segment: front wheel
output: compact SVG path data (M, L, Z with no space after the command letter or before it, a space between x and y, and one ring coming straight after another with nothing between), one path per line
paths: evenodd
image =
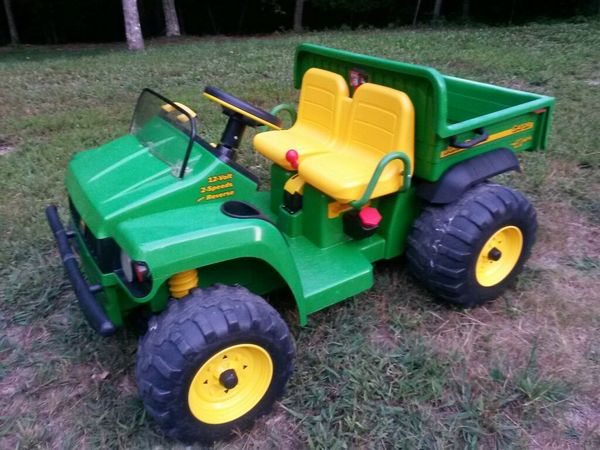
M199 442L207 444L229 437L235 429L245 429L252 425L255 419L269 411L276 399L282 395L285 384L291 373L294 354L293 342L286 324L276 311L261 298L240 287L217 286L209 289L197 289L181 300L173 300L166 311L150 321L148 331L139 343L136 373L140 394L148 412L168 435L186 442Z
M485 183L468 190L458 201L447 205L426 207L414 224L408 239L407 257L411 273L436 295L445 300L466 307L472 307L496 298L514 282L530 252L535 240L537 225L535 210L527 199L519 192L501 185Z

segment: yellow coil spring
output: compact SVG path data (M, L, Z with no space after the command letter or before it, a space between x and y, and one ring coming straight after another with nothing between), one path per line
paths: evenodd
M168 280L170 292L172 297L178 299L183 297L188 294L190 290L198 286L198 274L196 269L192 269L187 271L181 272L174 275Z

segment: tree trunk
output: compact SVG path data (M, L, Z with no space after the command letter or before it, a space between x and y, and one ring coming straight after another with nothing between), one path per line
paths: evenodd
M210 5L210 2L206 2L207 12L214 34L219 34L219 32L216 23L214 19Z
M462 5L462 20L465 21L465 22L469 20L470 12L470 0L463 0Z
M243 25L247 8L248 2L242 2L242 4L240 7L240 14L238 22L237 33L238 34L243 34Z
M137 0L122 0L123 11L124 17L126 36L128 48L131 50L144 50L144 43L141 28Z
M293 31L296 32L301 32L303 28L302 25L303 13L303 9L305 0L295 0L295 5L293 23Z
M55 23L55 12L53 2L47 2L43 5L48 8L47 9L44 14L44 24L46 39L46 43L57 44L60 42L59 37Z
M162 1L166 27L166 37L173 37L181 35L179 23L177 13L175 6L175 0L164 0Z
M433 14L433 21L434 23L438 23L440 18L442 3L443 0L435 0Z
M512 0L510 13L508 25L512 25L515 11L516 1L517 0Z
M416 26L421 4L421 0L418 0L413 18L413 23L412 21L413 26Z
M10 37L10 42L14 45L19 44L19 38L12 10L11 4L11 0L4 0L4 6L8 24Z

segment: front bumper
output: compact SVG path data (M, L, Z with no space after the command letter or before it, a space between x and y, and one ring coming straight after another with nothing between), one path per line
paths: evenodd
M88 322L93 329L103 336L108 336L114 334L118 328L115 325L108 317L104 309L94 295L103 289L101 285L89 285L86 281L80 269L76 258L70 246L69 240L74 234L65 230L57 212L56 206L50 204L45 211L48 222L56 240L59 251L65 270L74 290L81 309Z

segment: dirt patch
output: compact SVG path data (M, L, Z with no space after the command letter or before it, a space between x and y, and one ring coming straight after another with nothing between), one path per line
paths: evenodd
M389 351L397 347L397 343L394 336L390 331L385 325L380 325L379 327L374 329L369 335L369 341L376 347L381 349L385 351Z
M18 147L17 144L20 140L18 138L13 136L9 137L5 135L0 135L0 156L11 153L17 150Z
M242 434L237 438L224 447L230 449L254 449L275 448L283 450L293 450L306 448L306 444L297 432L299 426L292 421L288 412L278 403L274 408L273 412L257 421L253 428L248 432Z
M450 354L460 354L465 362L456 370L455 377L466 377L472 386L485 386L491 380L491 371L497 369L507 379L513 379L533 364L538 375L542 378L561 382L571 390L577 400L570 399L553 413L543 414L543 420L536 421L532 430L523 430L531 448L569 449L582 448L582 443L596 449L600 431L600 389L598 385L600 369L594 350L600 341L600 331L597 326L600 315L600 279L592 272L579 270L569 266L567 262L587 257L597 257L600 253L600 231L564 203L543 203L537 205L540 228L535 249L520 283L501 298L486 306L462 312L443 310L423 324L423 333L440 352Z
M20 347L24 352L30 352L33 345L37 342L44 342L50 338L50 334L44 326L45 325L37 323L33 325L19 326L13 326L7 327L4 331L8 341L11 345Z
M600 255L600 230L588 223L566 204L539 204L538 209L538 219L540 226L537 242L531 258L527 263L528 270L522 276L523 282L503 297L488 305L461 313L444 310L427 322L427 333L440 343L442 349L468 351L479 338L494 335L495 343L502 348L512 342L517 349L530 342L532 336L559 341L564 338L561 347L574 345L577 351L582 351L590 344L594 329L591 322L600 315L600 280L589 273L579 271L565 264L570 261ZM535 276L530 282L526 279Z
M532 256L528 264L533 267L543 269L556 269L564 265L566 257L580 259L585 256L596 257L600 254L600 229L587 222L584 217L576 213L568 204L555 202L556 203L544 203L537 205L538 219L540 226L537 242ZM596 293L600 297L600 293Z
M26 392L33 383L35 378L36 370L32 367L20 367L13 370L3 377L2 381L0 381L0 397L5 401L12 401L14 397L18 394Z
M13 152L17 150L17 146L12 145L7 142L0 139L0 156L8 154Z
M373 304L377 320L375 321L376 327L369 332L368 337L369 342L375 347L387 351L394 349L398 343L389 326L389 305L388 296L379 294L375 291L369 291L367 294L368 302Z
M589 442L596 448L600 448L600 399L596 398L591 400L583 398L579 398L574 401L571 408L564 415L566 425L576 431L581 437L584 442Z
M15 438L10 436L18 431L20 445L27 441L42 442L50 448L62 448L61 444L80 434L75 428L81 404L86 401L97 382L93 376L103 370L94 364L71 364L65 363L54 369L51 375L43 375L44 370L38 366L16 367L5 376L0 383L0 406L5 413L3 419L7 421L5 426L19 427L0 439L0 448L17 448L12 443Z
M558 449L572 450L600 448L600 403L599 399L577 398L571 401L562 418L563 428L558 428L551 423L545 423L532 429L531 438L532 444L531 448L536 449Z
M125 396L133 396L137 395L138 390L136 385L131 374L125 374L116 382L120 392Z

